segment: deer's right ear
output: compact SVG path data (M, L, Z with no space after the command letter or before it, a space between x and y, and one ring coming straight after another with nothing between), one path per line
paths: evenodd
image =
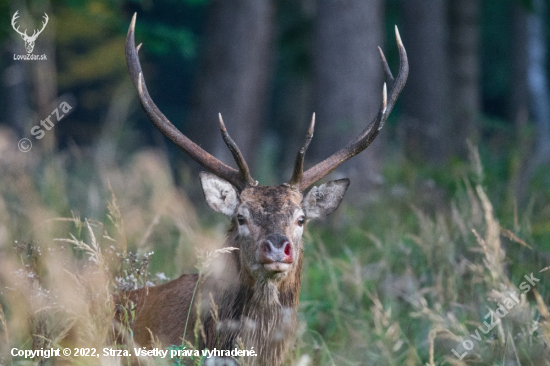
M204 172L200 172L199 174L204 195L207 202L210 207L217 212L223 213L228 216L232 216L235 212L238 202L238 193L232 184L210 173Z

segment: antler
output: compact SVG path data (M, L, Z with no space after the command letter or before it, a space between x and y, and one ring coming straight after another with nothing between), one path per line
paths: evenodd
M32 39L36 39L38 36L38 35L42 33L42 32L45 28L49 20L49 18L47 14L45 13L46 14L42 17L46 19L45 20L43 23L43 26L41 30L40 31L34 30L33 35L28 38Z
M36 30L35 29L32 36L28 36L26 32L27 32L27 28L24 32L19 31L19 27L18 25L16 29L16 21L18 17L19 19L18 11L18 9L13 16L12 18L12 22L11 23L14 30L26 39L32 40L37 38L40 33L44 30L49 20L49 18L47 14L46 14L42 17L45 18L45 22L43 22L43 26L41 30L40 31Z
M22 36L27 37L28 39L28 35L26 33L27 30L24 32L19 31L19 27L18 25L16 29L16 21L18 17L19 19L18 11L18 9L13 16L12 19L11 24L14 30Z
M303 145L300 149L296 157L294 169L292 177L289 183L292 187L300 184L303 178L303 169L305 156L305 152L306 152L312 139L315 125L315 113L313 113L311 122Z
M290 185L297 186L302 191L334 170L344 162L366 149L373 141L384 124L405 84L409 70L407 55L404 47L397 27L395 27L397 45L399 52L399 69L397 77L394 79L385 57L380 47L378 48L381 58L382 64L386 78L391 82L388 99L386 82L383 87L382 104L376 117L366 129L356 138L343 148L321 162L304 172L303 171L303 165L305 152L311 140L313 133L315 115L314 115L303 146L298 153L295 164L293 175L289 183Z
M138 91L140 101L143 108L149 118L156 127L179 147L190 157L211 172L219 177L228 181L240 190L248 186L254 186L258 184L251 176L247 165L238 147L228 134L220 114L219 121L221 133L224 140L235 160L239 169L239 171L225 164L201 148L182 133L165 117L152 100L148 92L143 75L138 55L138 51L141 46L141 43L136 49L134 37L136 18L136 14L134 14L128 31L126 43L126 56L129 72L134 83Z

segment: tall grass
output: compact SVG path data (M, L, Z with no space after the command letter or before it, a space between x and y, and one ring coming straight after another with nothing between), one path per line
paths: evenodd
M548 275L549 257L531 237L528 217L498 218L490 199L491 187L484 187L480 159L473 153L472 173L456 184L454 196L437 205L429 205L415 193L423 186L400 181L392 182L363 212L345 203L333 219L323 225L311 224L306 235L305 263L299 313L299 329L292 365L550 365L550 332L548 304L550 289ZM25 360L11 357L11 349L81 348L132 347L130 332L125 343L115 340L112 333L113 295L123 297L126 290L162 283L183 273L196 271L224 240L223 224L209 224L200 219L183 190L175 185L166 158L157 151L146 150L135 153L123 164L106 167L87 158L86 150L42 156L34 152L2 152L0 161L0 364L19 364ZM452 353L464 354L463 342L484 322L484 316L512 293L523 294L520 285L530 273L540 280L492 330L480 338L461 360ZM52 359L38 358L32 361L39 364L117 364L131 362L130 358L110 357L89 358L72 356ZM142 364L172 364L185 361L142 358ZM133 317L131 308L125 310L125 323L131 324ZM513 222L506 228L501 222Z
M328 256L323 241L313 240L309 250L315 255L307 257L301 309L309 328L304 334L314 329L321 334L335 364L402 365L550 365L547 306L550 287L546 271L549 259L547 254L537 249L537 243L527 243L518 236L530 230L517 224L511 229L502 228L483 184L483 170L475 149L472 155L472 175L458 185L457 193L447 206L437 207L434 214L428 214L414 206L414 200L409 201L409 209L416 217L415 223L404 230L400 223L409 220L390 198L377 205L377 222L364 222L363 232L339 239L337 235L328 235L326 240L337 241L339 250ZM470 336L484 322L484 316L513 294L520 296L520 302L489 332L477 340ZM519 287L531 273L540 281L525 294ZM378 237L369 231L383 224L384 237ZM464 354L462 343L467 340L473 341L473 348ZM396 221L383 216L397 216Z

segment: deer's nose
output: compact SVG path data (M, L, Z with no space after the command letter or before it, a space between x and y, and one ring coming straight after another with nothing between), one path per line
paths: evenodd
M268 264L277 262L289 264L293 262L293 258L292 247L290 242L286 236L280 235L270 235L261 243L259 260L260 264Z

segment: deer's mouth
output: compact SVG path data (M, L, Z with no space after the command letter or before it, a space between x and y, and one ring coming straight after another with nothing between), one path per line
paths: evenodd
M290 263L278 262L274 262L270 263L267 263L263 264L264 269L268 271L269 272L279 273L286 272L290 269L291 265Z

